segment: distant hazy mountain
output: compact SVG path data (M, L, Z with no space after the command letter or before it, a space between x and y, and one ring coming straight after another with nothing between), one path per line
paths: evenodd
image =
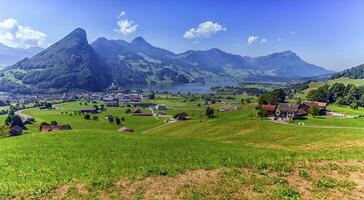
M178 54L154 46L145 41L142 37L136 37L131 43L121 40L109 40L101 37L89 45L87 40L86 33L83 29L76 29L66 37L30 59L25 59L5 69L0 75L0 91L13 91L60 92L77 90L100 91L113 84L120 86L135 84L172 84L196 82L230 80L240 81L246 78L257 77L284 77L288 78L317 76L332 73L330 71L318 66L307 63L300 58L295 53L288 51L254 58L231 54L215 48L203 51L188 51Z
M0 43L0 68L14 64L19 61L23 59L28 57L28 58L33 56L43 50L42 48L38 47L32 47L27 49L19 48L15 48L9 47L5 45Z
M293 76L294 77L309 77L316 76L333 73L333 71L330 71L322 67L316 65L310 64L304 61L293 52L291 51L284 51L286 52L275 53L270 55L259 57L252 58L252 65L258 69L264 72L270 72L278 76L289 77Z
M214 48L209 50L203 51L192 51L192 50L176 55L176 59L180 60L183 63L192 65L198 68L203 70L226 75L231 75L227 69L232 69L245 70L249 68L250 60L245 57L244 58L240 56L227 53L217 48Z

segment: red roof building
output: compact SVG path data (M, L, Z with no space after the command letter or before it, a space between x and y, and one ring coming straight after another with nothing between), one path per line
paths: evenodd
M268 104L264 104L261 106L261 110L268 112L270 112L275 113L277 106L275 105Z

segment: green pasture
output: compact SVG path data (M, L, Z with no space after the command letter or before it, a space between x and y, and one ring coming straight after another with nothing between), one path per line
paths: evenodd
M238 111L230 112L218 112L215 118L208 119L203 115L207 106L197 106L198 102L187 102L184 98L162 95L149 102L162 103L172 107L166 114L171 115L180 112L186 112L192 116L192 120L164 125L164 116L158 120L153 117L137 117L125 113L126 107L109 108L98 115L98 120L85 120L82 115L75 114L80 108L93 107L92 102L85 106L83 102L75 102L56 105L55 110L42 110L35 108L23 112L35 117L36 123L28 126L30 134L0 140L0 197L9 198L36 198L47 195L56 189L64 185L85 184L90 191L105 190L113 185L119 178L132 178L154 176L174 176L189 170L249 167L264 170L279 172L289 170L295 162L318 160L333 160L364 159L364 139L363 130L355 129L337 128L333 129L292 126L274 123L267 120L256 118L255 103L243 105ZM45 133L39 133L39 124L44 121L56 121L60 124L70 124L73 130ZM309 118L306 124L333 125L341 125L339 120L315 118ZM119 126L104 119L107 114L126 118L125 122ZM346 125L359 127L364 121L360 119L353 119L345 122ZM116 130L123 126L133 128L136 132L132 134L121 133ZM213 105L207 105L217 109L223 107L223 104L218 103ZM5 116L0 116L0 121L5 119Z

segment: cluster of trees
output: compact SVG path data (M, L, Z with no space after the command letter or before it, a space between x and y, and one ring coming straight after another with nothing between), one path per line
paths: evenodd
M24 124L20 116L15 114L13 110L10 110L6 119L5 120L5 125L10 127L11 128L16 127L14 126L24 127Z
M152 100L156 98L155 92L153 90L148 96L149 99Z
M360 106L364 106L364 86L362 86L358 87L353 84L350 84L346 85L342 83L334 83L333 85L329 86L330 85L325 85L318 88L310 91L307 95L306 97L308 100L325 102L330 103L336 103L342 105L349 105L351 108L356 109Z
M292 84L288 85L289 86L285 88L287 89L285 90L287 94L287 96L292 96L296 93L302 92L303 91L309 88L309 83L310 85L311 81L307 81L305 82Z
M122 116L123 117L111 116L106 119L111 123L117 123L115 124L120 125L123 123L121 122L125 122L126 119Z
M277 105L277 104L285 102L286 96L286 92L282 89L274 89L272 91L262 95L258 98L258 101L259 105L266 104L270 104Z
M52 103L48 102L43 102L35 101L34 103L34 107L41 107L42 106L46 108L51 108L52 107Z
M25 129L24 123L23 122L20 116L15 114L14 110L10 110L6 119L5 120L5 124L0 127L0 138L1 138L18 135L22 133L22 132L13 131L13 128L17 126L23 128L21 129Z
M254 99L252 98L242 98L241 101L242 105L243 104L247 103L246 104L252 103L250 102Z
M332 79L334 79L342 77L348 77L354 79L359 79L364 78L364 64L360 65L344 71L344 72L334 74L332 77Z
M205 115L209 118L213 118L214 116L214 111L215 113L214 108L208 107L206 109Z
M85 116L83 116L85 120L90 120L91 119L91 115L87 113L85 114L83 115ZM93 115L92 118L92 119L96 121L100 118L96 115Z
M27 94L28 94L32 91L30 89L20 83L15 82L7 79L6 78L2 78L1 80L0 78L0 91L10 91L14 93Z

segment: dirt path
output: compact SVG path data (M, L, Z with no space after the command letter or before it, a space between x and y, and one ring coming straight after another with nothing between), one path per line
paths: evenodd
M152 108L149 108L151 111L155 119L156 118L158 120L160 120L157 116Z
M38 107L34 107L32 108L28 108L16 111L15 114L20 116L23 120L30 118L34 118L33 116L26 114L22 113L25 111L37 109L39 109ZM70 102L62 102L64 103L59 103L58 104L56 103L52 105L57 106L69 103Z
M143 134L148 132L151 131L161 128L168 125L172 123L175 123L175 121L171 121L171 122L166 123L156 127L146 130L142 132Z

